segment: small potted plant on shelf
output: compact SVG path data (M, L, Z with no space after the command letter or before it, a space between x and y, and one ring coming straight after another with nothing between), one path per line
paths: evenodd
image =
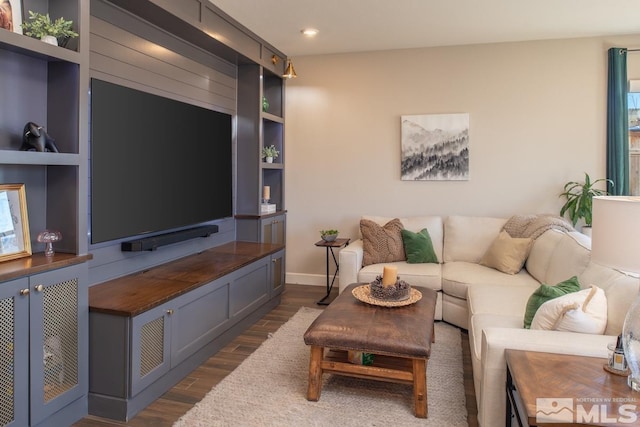
M274 159L278 157L279 153L279 152L275 147L274 145L270 145L270 146L262 148L262 158L264 158L265 159L267 163L272 163Z
M24 34L36 38L38 38L47 43L55 45L64 45L69 38L73 38L79 35L71 29L74 21L66 20L62 17L52 21L48 13L45 14L29 11L29 19L22 24Z
M320 230L320 234L322 239L325 241L329 242L333 241L337 238L339 231L334 229L330 229L328 230Z
M584 225L582 230L584 234L590 235L592 220L592 215L593 197L607 194L606 190L594 188L597 183L604 182L614 185L612 180L603 178L592 181L589 175L585 172L585 179L583 183L571 181L566 183L564 187L564 192L560 194L560 197L565 197L566 201L560 211L560 216L567 214L574 227L580 219L584 219Z

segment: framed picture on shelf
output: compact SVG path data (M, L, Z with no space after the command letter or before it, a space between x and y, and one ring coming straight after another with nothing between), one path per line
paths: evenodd
M0 28L22 34L22 0L0 0Z
M0 261L4 261L29 256L32 254L31 249L26 200L25 184L0 184Z

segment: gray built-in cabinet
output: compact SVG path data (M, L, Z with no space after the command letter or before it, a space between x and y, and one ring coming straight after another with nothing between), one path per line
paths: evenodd
M130 275L94 286L90 290L91 321L90 326L90 382L89 409L92 414L124 421L128 420L190 372L231 339L279 303L279 296L284 286L283 261L284 253L281 245L271 245L252 242L237 242L220 246L134 275ZM155 293L150 291L159 286L163 288Z
M22 0L22 8L48 14L54 19L62 16L75 22L74 29L81 35L63 47L53 46L15 32L0 29L0 183L24 183L25 187L31 245L34 255L0 263L0 378L0 425L21 426L69 425L87 413L88 371L88 326L87 277L88 245L86 239L85 195L83 191L87 177L87 153L86 134L88 130L87 93L81 89L88 84L88 61L87 26L90 2L83 0ZM28 121L44 127L54 139L60 153L19 152L24 126ZM64 239L56 244L56 256L48 258L43 256L44 244L37 242L37 234L46 229L61 230Z
M46 426L71 424L87 411L88 365L87 355L88 335L87 289L86 269L82 264L85 260L81 257L60 257L54 268L39 255L34 257L27 275L3 281L0 287L0 376L2 386L0 390L0 425L15 426ZM3 278L19 274L15 269L12 273L4 265Z
M130 417L210 354L279 302L284 287L286 215L284 193L284 82L281 77L287 57L205 0L22 0L22 8L72 20L79 37L60 48L20 34L0 29L0 183L25 183L33 257L0 263L0 378L0 425L68 425L88 414L89 381L94 385L94 401L100 401L101 387L125 387L115 394L125 403L106 415ZM90 205L89 80L91 76L233 114L236 123L234 217L217 221L221 231L207 238L175 244L153 252L121 253L119 242L94 246L89 244ZM243 240L257 242L251 261L231 270L215 273L215 278L133 316L116 316L97 311L90 316L87 296L93 286L159 269L179 258L191 262L204 252ZM55 140L60 153L19 152L24 124L31 121L43 126ZM110 363L121 364L106 384L99 364L89 368L90 355L112 342L112 352L126 344L129 359L113 358ZM56 244L54 258L43 257L44 246L35 239L45 228L61 231L64 239ZM271 187L271 203L277 204L277 212L265 215L260 212L263 186ZM118 333L97 337L89 334L90 317L95 328L120 323ZM275 163L267 164L259 157L262 147L273 145L281 152ZM161 355L149 353L144 344L150 338L161 344ZM193 75L202 76L192 81L206 81L206 88L190 87L188 81ZM263 112L262 97L266 97L270 107ZM50 294L56 301L53 306L46 303ZM169 61L161 56L163 51L171 52ZM194 317L194 312L206 317L206 322ZM241 250L233 256L244 256Z

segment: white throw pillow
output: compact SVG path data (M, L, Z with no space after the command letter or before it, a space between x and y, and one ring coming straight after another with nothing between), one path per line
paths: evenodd
M593 334L604 334L607 322L607 304L605 292L592 284L590 288L562 296L548 301L541 305L534 317L530 329L554 330Z

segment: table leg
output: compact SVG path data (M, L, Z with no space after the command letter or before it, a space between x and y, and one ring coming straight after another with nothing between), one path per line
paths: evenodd
M413 359L413 382L414 380L413 388L414 398L415 416L419 418L427 418L428 416L427 389L426 372L427 359Z
M312 401L319 401L322 385L322 370L321 365L324 353L324 348L317 346L311 346L310 354L309 375L308 385L307 400Z
M332 300L329 300L331 291L338 271L338 262L333 251L333 248L327 246L326 251L326 295L322 299L317 302L318 305L329 305ZM333 276L333 280L330 281L330 268L329 253L330 251L336 266L336 271Z

